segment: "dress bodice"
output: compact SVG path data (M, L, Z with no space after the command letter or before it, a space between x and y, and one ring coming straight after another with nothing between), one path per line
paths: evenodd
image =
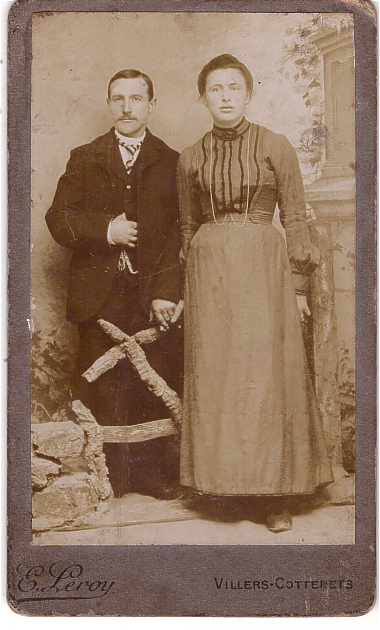
M189 244L200 225L212 217L218 222L228 213L249 214L249 218L256 223L271 223L277 203L280 211L280 220L286 232L289 259L295 273L303 274L314 270L319 261L319 252L310 242L306 221L306 210L303 184L297 154L287 138L255 123L251 123L244 118L238 126L232 129L221 129L216 126L195 144L185 149L180 157L178 169L182 246L181 254L182 262L186 260Z
M244 120L243 130L234 136L229 135L227 130L221 130L216 127L202 138L201 145L195 153L193 164L195 179L203 214L209 213L213 209L216 215L223 215L227 213L244 213L262 215L264 219L272 219L276 203L276 184L273 166L269 152L265 150L264 137L265 133L262 127Z

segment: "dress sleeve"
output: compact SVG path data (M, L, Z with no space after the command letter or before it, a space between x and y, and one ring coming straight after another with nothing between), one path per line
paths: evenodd
M181 264L185 269L190 244L193 237L198 230L202 222L202 213L198 190L196 182L196 175L192 167L192 157L193 153L191 147L184 150L179 159L177 174L177 183L179 199L180 225L181 242L180 259Z
M286 137L281 135L274 144L272 154L273 167L277 185L279 210L281 223L286 233L288 257L291 265L296 293L306 294L308 289L310 275L318 266L320 259L320 251L311 243L306 220L306 208L302 177L296 152Z

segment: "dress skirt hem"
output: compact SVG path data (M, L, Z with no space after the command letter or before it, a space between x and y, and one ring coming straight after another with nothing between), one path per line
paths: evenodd
M271 494L259 494L261 493L249 494L240 493L234 494L230 494L225 492L221 494L204 491L191 486L186 485L182 484L184 488L191 490L202 496L215 497L234 497L238 498L247 497L274 497L288 498L295 497L305 497L314 495L317 491L322 489L332 484L333 480L322 483L317 486L312 490L305 492L297 492L289 494L284 493L284 494L275 493Z

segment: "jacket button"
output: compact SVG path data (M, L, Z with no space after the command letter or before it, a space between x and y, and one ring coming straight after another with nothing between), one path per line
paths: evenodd
M131 189L131 185L128 184L126 187L129 191Z

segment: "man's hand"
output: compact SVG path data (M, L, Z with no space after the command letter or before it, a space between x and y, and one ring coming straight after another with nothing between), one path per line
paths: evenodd
M121 245L133 248L136 246L137 238L137 223L133 221L126 219L125 214L121 214L111 221L109 234L113 242L117 245Z
M151 304L150 315L150 320L152 323L155 319L158 323L161 331L169 330L169 326L176 311L176 304L170 301L166 300L158 299L154 299Z
M301 321L305 321L305 317L311 315L311 313L309 309L306 296L297 294L297 301L299 313L301 320Z

